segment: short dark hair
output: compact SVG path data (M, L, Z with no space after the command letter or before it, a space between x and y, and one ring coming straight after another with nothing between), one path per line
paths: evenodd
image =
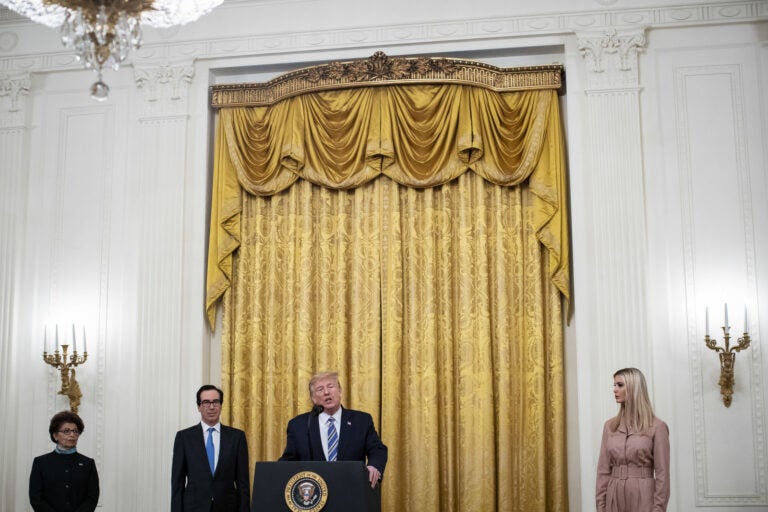
M220 399L223 403L224 394L222 390L213 385L209 385L205 385L201 386L196 395L196 402L199 407L201 404L201 396L202 392L212 390L218 391Z
M84 430L84 424L81 418L76 413L69 411L62 411L55 414L50 421L49 430L49 434L52 442L56 443L57 442L53 435L56 432L58 432L62 425L66 423L74 423L81 434Z

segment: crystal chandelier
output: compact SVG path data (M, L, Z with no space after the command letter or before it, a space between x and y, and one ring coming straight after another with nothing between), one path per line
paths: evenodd
M102 80L102 70L106 66L117 70L127 57L131 49L138 49L141 44L141 25L156 27L169 27L194 21L220 4L224 0L0 0L0 4L36 22L53 27L60 27L62 44L66 47L74 49L78 60L87 68L94 69L98 74L98 79L91 87L91 96L98 101L106 100L110 88Z

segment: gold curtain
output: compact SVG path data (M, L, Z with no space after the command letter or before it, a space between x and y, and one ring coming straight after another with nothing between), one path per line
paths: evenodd
M265 107L220 108L217 124L207 292L208 320L213 321L218 300L223 299L222 378L227 400L223 419L247 431L252 460L275 460L282 451L287 420L310 407L307 384L312 373L327 369L340 371L344 406L370 411L391 454L382 491L385 511L565 511L567 506L563 386L562 297L567 299L569 279L563 147L556 91L541 90L500 93L469 85L422 84L337 90L298 95Z

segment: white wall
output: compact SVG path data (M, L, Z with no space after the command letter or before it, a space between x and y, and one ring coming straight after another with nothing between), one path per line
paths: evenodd
M768 332L767 317L768 193L768 147L765 143L768 116L766 24L734 30L724 27L688 29L690 40L681 39L680 30L656 30L642 65L647 75L643 115L647 121L644 152L648 206L650 281L651 337L659 342L654 347L654 366L657 377L655 397L657 406L677 428L675 453L679 462L674 473L677 489L697 505L729 508L740 506L765 507L768 494L768 457L766 433L765 392L767 360L762 341ZM710 333L722 342L723 304L728 302L734 340L744 332L744 306L750 310L749 331L754 339L751 348L737 355L735 392L731 408L724 407L716 385L719 375L717 356L703 345L705 307L709 306Z
M133 65L103 76L113 90L108 103L93 103L86 92L95 75L78 68L69 52L59 47L56 31L0 12L0 385L5 392L0 451L0 512L28 510L26 487L32 457L51 448L45 431L51 414L66 407L55 372L41 362L43 325L86 326L90 360L77 372L84 395L80 411L88 427L80 448L97 459L102 481L103 511L165 510L168 506L171 444L175 431L197 419L193 393L202 382L219 380L218 341L204 326L203 304L211 132L206 90L210 84L265 80L289 69L326 61L368 57L378 49L390 55L454 55L502 66L563 63L567 72L564 104L567 123L573 243L574 314L566 333L571 511L593 510L594 474L601 423L614 412L610 375L621 366L639 365L648 375L658 413L672 430L673 491L669 511L765 510L768 505L765 375L768 364L760 336L768 329L768 145L768 2L680 2L663 8L650 1L539 1L511 7L508 2L391 2L375 4L337 0L264 2L231 0L195 24L161 31L145 30L145 45L132 59ZM735 396L729 409L719 400L717 356L704 346L704 306L710 305L710 331L714 335L727 300L734 330L741 332L744 303L749 307L753 346L737 355Z

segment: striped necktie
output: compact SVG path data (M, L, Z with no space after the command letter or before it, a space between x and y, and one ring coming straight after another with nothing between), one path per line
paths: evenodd
M335 420L332 416L328 420L328 427L327 431L328 443L328 461L337 461L338 452L338 434L334 424Z

